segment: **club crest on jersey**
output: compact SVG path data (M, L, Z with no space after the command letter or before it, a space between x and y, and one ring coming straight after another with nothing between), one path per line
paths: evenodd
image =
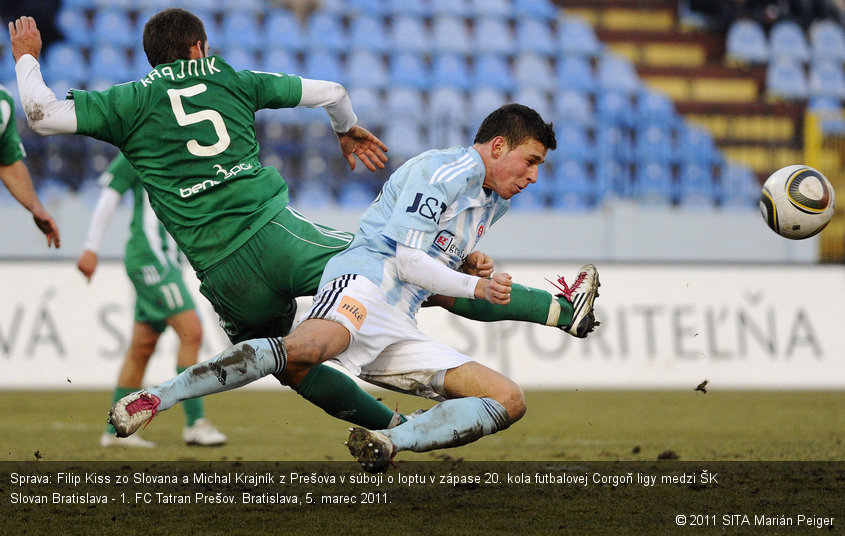
M485 222L481 221L478 226L477 231L477 239L481 238L485 231Z
M449 249L449 246L453 243L454 235L450 232L443 229L434 240L434 244L440 249L445 252Z
M337 312L348 318L353 325L359 331L367 315L367 311L363 304L356 300L348 296L344 296L337 308Z

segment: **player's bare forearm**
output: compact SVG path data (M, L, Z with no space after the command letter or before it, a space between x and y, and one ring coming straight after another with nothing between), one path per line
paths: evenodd
M12 55L16 63L23 55L30 54L37 60L39 58L42 47L42 42L40 32L33 17L24 16L9 24L9 30L11 45Z

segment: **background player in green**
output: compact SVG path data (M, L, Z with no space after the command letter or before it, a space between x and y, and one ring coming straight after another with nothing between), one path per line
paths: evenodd
M152 212L137 174L122 155L118 155L99 179L103 189L91 219L83 253L79 257L77 268L90 280L98 265L98 252L106 230L123 195L130 190L133 196L133 214L130 226L130 236L125 247L124 266L136 292L133 329L130 344L120 370L113 396L113 402L141 388L145 370L161 335L169 324L180 339L176 365L177 373L196 363L202 339L202 327L190 294L182 278L181 255L174 242ZM204 417L204 405L201 397L183 401L186 421L182 439L189 444L206 446L221 445L228 439ZM144 440L137 435L118 439L110 423L100 438L101 446L155 447L154 443Z
M43 81L37 59L42 46L34 19L25 16L8 25L21 97L31 127L38 134L77 133L91 136L116 145L139 172L154 211L191 262L201 282L200 290L213 305L233 343L259 337L281 336L288 332L295 315L295 297L314 295L325 263L339 251L347 247L352 235L314 224L288 206L287 186L276 169L259 165L253 112L258 109L301 106L325 108L339 140L341 150L353 169L356 155L371 171L385 166L384 144L358 124L345 89L338 84L279 74L232 70L219 56L208 57L208 44L202 20L182 9L166 9L152 17L144 27L144 48L153 70L143 79L100 91L72 91L72 98L60 102ZM367 427L383 427L394 413L367 394L343 373L319 365L297 380L276 376L330 414ZM519 319L562 327L571 333L572 307L566 299L555 299L546 292L514 286L511 306L494 311L455 301L453 309L470 318L485 320ZM286 358L281 352L265 375L282 370ZM236 381L236 371L229 371L224 390Z
M32 214L34 220L39 229L46 235L48 246L60 247L60 237L58 228L52 217L43 207L34 188L30 174L24 162L25 152L17 128L15 116L15 105L12 97L6 88L0 84L0 178L15 199Z

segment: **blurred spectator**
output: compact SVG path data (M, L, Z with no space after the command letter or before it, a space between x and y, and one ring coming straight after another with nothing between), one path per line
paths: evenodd
M289 10L296 14L300 20L303 24L313 12L320 9L322 4L321 0L272 0L272 4Z

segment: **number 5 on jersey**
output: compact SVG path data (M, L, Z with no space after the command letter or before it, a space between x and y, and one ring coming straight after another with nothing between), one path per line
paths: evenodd
M186 145L191 154L201 157L209 157L222 153L230 144L230 137L222 117L216 110L203 110L191 113L186 113L181 99L193 97L206 91L208 87L204 84L198 84L182 89L171 89L167 90L173 112L179 125L186 126L206 121L211 121L219 141L208 146L201 145L196 139L189 140Z

